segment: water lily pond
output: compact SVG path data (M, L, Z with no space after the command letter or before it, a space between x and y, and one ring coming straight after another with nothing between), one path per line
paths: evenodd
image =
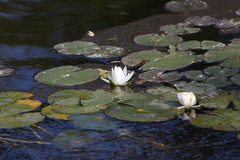
M177 1L161 0L130 2L126 0L118 1L102 1L90 0L86 2L80 2L76 0L66 1L31 1L21 0L17 2L7 0L0 3L0 19L2 26L0 32L1 39L0 50L1 63L0 74L0 127L1 159L191 159L239 159L240 135L240 26L238 2L234 0L225 5L219 5L220 1L224 4L225 0L181 0Z

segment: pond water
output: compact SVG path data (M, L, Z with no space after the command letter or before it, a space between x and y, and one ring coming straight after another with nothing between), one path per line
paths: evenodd
M1 78L0 84L5 87L1 91L28 91L33 89L40 84L34 80L34 75L43 70L64 65L80 65L84 64L91 65L98 67L102 63L91 59L81 58L77 59L73 56L68 56L57 53L52 47L59 43L77 40L86 35L87 31L91 30L95 32L131 22L153 15L158 14L168 13L163 6L168 0L141 0L137 1L121 0L106 0L102 1L96 0L81 1L77 0L35 0L31 1L25 0L4 0L0 2L0 59L3 65L15 69L16 73L11 76ZM233 132L215 131L211 129L198 128L185 121L176 118L164 122L140 123L122 121L111 118L120 125L117 129L102 131L90 131L91 134L97 134L91 144L89 140L79 138L75 134L72 144L78 144L81 146L71 147L64 147L58 142L72 139L53 139L63 131L78 129L80 131L85 130L76 126L70 121L46 117L43 121L34 126L12 129L0 129L0 151L1 159L76 159L209 159L227 159L230 157L239 158L238 150L240 145L239 140L237 140L238 132ZM189 40L193 39L204 40L206 35L210 40L216 40L227 43L232 36L220 35L214 27L205 27L206 31L204 34L197 34L194 38L190 36L182 36ZM44 98L42 107L47 106L46 101ZM92 88L90 85L85 88Z

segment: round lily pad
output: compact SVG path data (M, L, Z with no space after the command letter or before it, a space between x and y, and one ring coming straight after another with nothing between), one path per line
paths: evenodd
M201 95L200 100L200 104L201 104L208 108L225 109L229 106L230 102L236 103L237 106L235 107L238 107L239 101L240 96L238 92L232 91L209 91L211 92L207 92Z
M188 41L179 43L177 46L178 49L181 50L189 50L196 49L211 50L219 50L225 47L226 45L223 43L214 41L206 40L205 40L201 42L194 40L190 41Z
M181 51L177 51L173 54L169 54L171 55L165 57L161 59L158 59L154 61L151 61L142 66L144 70L155 69L168 70L172 70L182 68L187 66L193 63L194 63L195 57L193 55L189 55L188 53Z
M42 113L46 116L52 118L60 119L67 120L69 116L69 114L62 114L54 111L52 105L47 105L49 106L44 107L41 112Z
M164 52L161 52L155 49L151 50L146 50L135 52L132 53L128 55L123 57L122 59L122 63L123 63L128 66L134 66L141 65L143 62L143 64L147 62L148 61L150 61L164 57L166 55L168 55Z
M211 50L219 50L225 47L226 45L224 43L213 41L207 40L205 40L201 42L202 49Z
M201 10L207 8L207 6L208 6L206 2L198 0L185 0L183 1L171 1L167 3L166 3L165 7L169 10L173 12L183 12L192 11Z
M155 34L145 34L143 35L139 35L134 38L134 42L140 45L151 46L164 46L175 45L180 42L182 42L182 38L178 36L171 35L167 35L161 34L163 35Z
M239 124L240 118L240 111L228 110L214 110L216 111L207 112L210 114L200 114L195 118L191 118L190 121L193 125L204 128L211 128L215 130L226 131L239 131L240 129L240 122Z
M90 91L86 90L61 90L63 91L59 91L52 94L48 97L48 102L51 103L51 109L55 112L61 113L64 114L75 114L90 113L99 111L103 110L108 106L104 105L111 102L114 100L114 96L110 93L103 90Z
M8 92L0 92L0 105L3 105L11 103L17 100L29 98L33 96L33 94L25 92L16 92L10 91Z
M171 25L162 26L160 27L160 31L165 31L166 34L173 35L183 35L196 33L200 31L202 29L198 28L194 28L189 26L189 24L184 23L180 23L176 25L170 24Z
M99 71L96 69L88 69L82 70L78 67L74 66L60 66L62 67L58 67L50 69L45 70L40 72L35 75L35 80L41 83L58 86L70 86L82 84L92 81L96 80L99 76Z
M95 131L83 130L75 130L71 129L73 130L69 130L62 132L55 137L53 141L55 142L53 143L60 147L65 148L73 148L75 147L88 145L93 143L101 139L100 135L101 134Z
M162 102L162 103L158 100L142 100L138 99L140 100L123 101L125 102L117 103L111 103L107 109L105 110L105 114L106 114L111 117L118 119L127 121L142 122L154 122L165 121L171 119L175 117L175 110L170 106Z
M122 56L126 54L126 50L123 48L115 46L99 46L96 44L92 42L82 41L75 41L71 42L67 42L58 44L54 46L54 49L58 51L60 53L68 55L81 55L92 58L113 58Z
M186 77L192 79L196 81L203 81L209 78L208 77L207 75L206 77L205 73L204 75L202 71L198 70L192 70L190 71L185 71L184 74Z
M228 81L226 77L209 77L205 82L215 87L223 87L228 85L232 83Z
M94 112L96 113L81 114L75 115L77 114L72 115L67 119L71 121L77 126L85 129L96 130L110 130L118 128L118 126L119 126L117 122L112 120L101 112Z
M159 70L150 70L148 71L143 73L139 75L139 78L144 80L146 81L159 83L157 82L166 82L175 81L181 78L182 76L182 74L177 72L173 72L163 73L163 71Z
M86 55L94 53L98 50L100 50L100 47L96 44L92 42L82 41L75 41L71 42L66 42L55 45L53 48L60 53L68 55Z
M13 75L15 73L15 69L9 68L3 68L5 69L0 69L0 77L4 77Z
M201 49L201 43L199 41L195 40L190 40L192 41L187 41L179 43L177 46L178 49L181 50L188 50L197 49Z
M39 113L23 113L25 114L17 115L9 117L0 118L0 128L17 128L22 127L29 126L36 123L41 122L45 117L45 116Z
M207 16L200 17L198 16L195 16L187 18L184 22L188 24L192 24L196 26L209 26L215 24L217 21L217 19L213 17Z
M236 84L240 85L240 74L237 74L231 78L231 81Z
M227 68L223 67L225 68L218 66L211 66L205 69L204 70L205 73L211 76L228 76L237 74L239 71L239 69L237 68Z
M224 67L233 68L240 68L240 57L238 56L231 56L231 57L225 60L223 60L225 61L221 63L220 66Z

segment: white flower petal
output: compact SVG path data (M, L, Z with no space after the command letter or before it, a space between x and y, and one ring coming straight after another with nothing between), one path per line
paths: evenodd
M192 106L196 104L196 99L195 95L191 92L180 92L182 93L178 93L178 99L180 103L184 106Z

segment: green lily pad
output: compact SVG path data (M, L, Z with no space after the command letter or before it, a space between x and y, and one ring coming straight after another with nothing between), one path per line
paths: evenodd
M140 45L151 46L164 46L175 45L179 43L180 42L182 42L182 38L178 36L171 35L167 35L161 34L163 35L155 34L146 34L142 35L139 35L134 38L134 42Z
M142 66L144 70L155 69L168 70L172 70L182 68L187 66L195 62L195 57L193 55L189 55L188 53L181 51L177 51L173 54L171 54L161 59L158 59L154 61L151 61Z
M218 50L223 49L226 45L224 43L213 41L207 40L203 40L205 41L200 42L196 40L192 40L190 41L182 42L177 45L177 48L180 50L189 50L196 49L211 50Z
M68 120L72 121L76 126L86 129L95 130L110 130L118 128L119 124L115 121L111 120L110 118L103 114L103 112L96 112L94 113L82 114L78 115L74 114L74 115L69 116Z
M126 50L123 48L115 46L99 46L96 44L92 42L82 41L74 41L72 42L66 42L58 44L54 46L54 49L60 53L68 55L81 55L92 58L113 58L122 56L126 54Z
M232 42L227 45L231 46L235 46L240 45L240 38L235 38L231 40L230 41Z
M240 68L240 56L231 56L231 57L227 59L223 62L219 65L223 67L234 68Z
M82 41L74 41L72 42L66 42L55 45L56 46L52 47L60 53L68 55L86 55L94 53L98 50L100 50L100 47L96 44L92 42Z
M52 94L48 97L48 102L51 103L51 109L55 112L57 112L63 114L75 114L90 113L99 111L103 110L108 106L104 105L111 102L114 100L114 96L110 93L103 90L90 91L86 90L61 90L63 91L59 91Z
M205 82L215 87L223 87L228 85L232 83L228 81L226 77L209 77Z
M75 130L71 129L73 130L69 130L62 132L55 137L53 141L54 141L54 144L60 147L65 148L74 148L79 146L83 146L91 144L101 139L100 135L101 134L95 131L83 130Z
M206 2L198 0L186 0L182 1L173 1L166 3L165 7L169 10L173 12L183 12L194 11L201 10L207 8L207 6L208 6Z
M239 107L240 109L240 100L239 102L240 94L238 92L234 91L210 91L212 92L207 92L201 95L200 100L200 104L201 104L208 108L225 109L229 106L230 102L233 102L238 110Z
M231 78L231 81L236 84L240 85L240 74L237 74Z
M3 105L11 103L17 100L23 99L30 98L34 95L33 94L24 92L16 92L11 91L7 92L0 92L0 105Z
M109 107L105 110L105 114L111 117L118 119L127 121L142 122L156 122L165 121L173 118L176 116L174 108L170 106L163 102L162 103L158 100L142 100L138 99L140 100L134 100L124 101L120 103L113 103L109 104Z
M237 68L225 68L217 66L212 66L210 67L209 67L205 69L204 70L205 73L211 76L227 76L234 75L239 72L239 69Z
M53 110L53 106L51 105L47 105L49 106L44 107L41 112L42 113L46 116L51 118L60 119L67 120L70 115L68 114L63 114L56 112Z
M148 71L143 73L139 75L139 78L144 80L146 81L159 83L160 82L166 82L175 81L181 78L182 76L182 74L177 72L173 72L163 73L163 71L159 70L150 70Z
M127 53L125 49L120 47L114 46L101 46L100 49L95 52L94 53L85 55L86 56L92 58L114 58L123 56Z
M166 55L168 55L164 52L161 52L155 49L151 50L146 50L132 53L128 55L123 57L122 59L122 63L128 66L135 66L139 65L143 63L147 63L145 62L150 61L157 59L159 59L165 56Z
M240 46L227 46L222 49L220 50L211 50L207 52L203 55L204 60L208 62L220 61L233 57L237 57L239 56Z
M193 92L195 94L199 94L209 91L216 90L216 88L215 87L211 85L206 83L202 83L193 81L192 82L180 81L175 81L177 82L172 82L173 85L174 83L174 85L178 90L188 92Z
M196 33L200 31L202 29L198 28L194 28L189 26L189 24L184 23L180 23L176 25L174 25L172 24L160 27L160 31L165 31L166 34L173 35L183 35Z
M208 77L207 75L206 77L205 73L204 75L202 71L198 70L193 70L191 71L185 71L184 74L186 77L192 79L196 81L203 81L209 78Z
M0 118L0 128L17 128L22 127L29 126L36 123L41 122L45 117L45 116L39 113L23 113L25 114L17 115L9 117Z
M210 114L200 114L195 118L191 118L190 121L193 125L204 128L211 128L215 130L226 131L239 131L240 129L240 122L239 124L240 118L240 111L228 110L214 110L216 111L207 112Z
M96 80L99 76L99 71L96 69L88 69L82 70L78 67L74 66L60 66L62 67L58 67L50 69L45 70L40 72L35 75L35 80L41 83L58 86L70 86L82 84L92 81Z
M164 101L178 101L177 95L178 91L175 89L171 87L167 86L160 86L158 87L154 87L147 89L147 92L150 94L155 96ZM179 104L178 102L176 106L174 105L176 107L180 106L179 105Z
M190 40L192 41L187 41L179 43L177 46L178 49L181 50L188 50L197 49L201 49L201 43L199 41L195 40Z
M195 16L187 18L184 22L188 24L192 24L196 26L209 26L215 24L217 21L217 19L213 17L207 16L200 17L198 16Z

